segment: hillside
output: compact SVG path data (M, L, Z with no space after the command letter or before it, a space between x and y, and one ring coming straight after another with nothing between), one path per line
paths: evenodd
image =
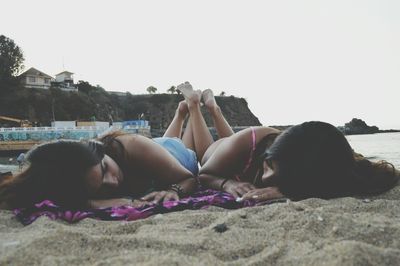
M79 92L65 92L58 89L51 89L47 90L37 89L28 89L17 87L4 90L0 92L0 115L15 117L21 119L26 119L38 126L49 126L54 116L55 120L80 120L117 121L141 119L149 120L150 125L155 132L163 131L167 127L173 116L178 102L184 98L180 95L174 94L157 94L135 95L127 93L123 96L109 93L100 87L94 87L84 81L78 84ZM233 126L249 126L260 125L259 121L249 109L245 99L231 96L227 97L217 95L216 100L220 106L228 122ZM205 118L208 124L211 125L211 119L208 113L204 112ZM0 126L8 126L3 122Z

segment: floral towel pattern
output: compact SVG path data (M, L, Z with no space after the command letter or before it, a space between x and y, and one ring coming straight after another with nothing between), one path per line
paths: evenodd
M131 221L146 218L152 215L190 209L195 210L205 208L209 206L216 206L229 209L235 209L286 201L286 199L273 200L261 202L247 201L237 202L232 195L224 192L211 190L204 190L196 193L189 197L176 201L171 201L163 203L148 205L140 208L136 208L129 206L124 206L82 210L68 210L56 205L49 200L38 203L29 208L19 209L15 209L14 212L17 218L22 224L27 225L32 223L39 217L44 215L52 219L61 219L70 223L74 223L86 218L92 218L102 220L122 220Z

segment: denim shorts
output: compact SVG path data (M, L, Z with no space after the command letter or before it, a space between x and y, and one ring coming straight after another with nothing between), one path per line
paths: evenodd
M186 148L181 139L177 138L165 137L158 138L153 138L154 141L159 144L163 147L174 157L179 161L181 165L191 172L193 175L197 176L199 170L198 166L197 157L194 151L190 149Z

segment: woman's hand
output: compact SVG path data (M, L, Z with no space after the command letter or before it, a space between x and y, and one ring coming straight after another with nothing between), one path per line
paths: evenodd
M222 190L231 194L236 198L240 197L243 195L244 195L250 191L254 190L256 188L250 183L244 182L240 182L230 179L227 181L226 181L222 188Z
M140 199L148 202L152 201L154 203L158 203L162 201L164 202L169 201L174 201L179 200L179 196L178 195L175 191L169 190L165 191L156 191L152 192L145 196Z
M115 207L127 205L131 205L132 204L132 200L131 199L121 198L115 198L113 199L93 199L88 201L88 207L91 208L100 208Z
M279 191L277 187L265 187L267 188L262 188L254 189L250 191L243 195L242 200L249 200L262 201L285 197L284 196L280 191Z

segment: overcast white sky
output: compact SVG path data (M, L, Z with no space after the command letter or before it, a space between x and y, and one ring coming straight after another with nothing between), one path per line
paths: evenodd
M161 92L165 92L169 87L188 80L198 89L212 88L218 94L224 90L226 94L246 98L251 109L264 125L277 125L294 124L309 120L322 120L337 125L342 125L354 117L361 118L371 125L376 125L382 129L400 128L400 0L357 1L345 0L324 1L210 0L195 1L187 0L106 1L8 0L1 3L0 33L14 40L24 51L26 69L33 67L53 76L64 70L74 72L75 81L84 80L112 91L128 91L134 94L145 93L148 86L153 85Z

